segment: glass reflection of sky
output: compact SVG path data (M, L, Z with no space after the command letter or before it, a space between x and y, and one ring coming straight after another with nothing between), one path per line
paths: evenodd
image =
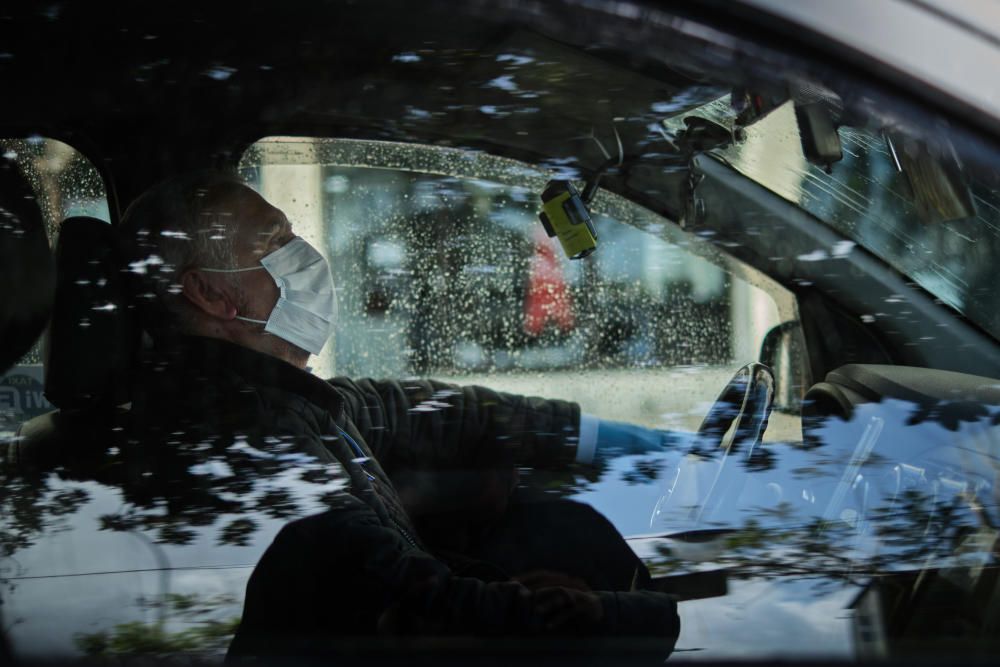
M738 491L718 503L706 497L708 489L719 495L720 487L700 486L701 504L712 509L702 514L671 503L670 493L678 475L699 477L698 465L716 475L719 459L710 455L684 468L684 452L666 452L613 459L597 481L586 486L574 497L595 506L628 536L633 549L650 565L655 576L728 570L728 592L723 596L681 602L682 629L677 654L696 659L776 655L851 656L857 601L878 573L928 572L945 578L962 590L973 591L986 566L995 565L992 551L998 523L998 490L994 487L1000 470L1000 429L997 408L966 402L916 403L891 399L860 405L849 420L830 418L807 422L805 443L767 443L772 467L750 471L731 456L721 485ZM664 510L649 523L650 507ZM692 534L681 541L666 536L679 533Z

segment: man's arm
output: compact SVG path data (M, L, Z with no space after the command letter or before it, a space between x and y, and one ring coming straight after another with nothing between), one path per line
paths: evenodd
M459 386L426 380L382 381L335 378L330 382L344 395L349 412L386 470L398 467L433 469L481 466L501 462L505 456L511 461L541 468L559 468L574 462L589 465L614 457L682 447L690 440L691 434L647 428L581 413L578 405L570 402L509 394L477 386Z
M394 469L472 469L516 462L537 467L563 467L576 459L581 411L576 403L515 395L476 386L459 386L428 380L376 381L335 378L329 382L345 397L346 409L383 467L391 474Z

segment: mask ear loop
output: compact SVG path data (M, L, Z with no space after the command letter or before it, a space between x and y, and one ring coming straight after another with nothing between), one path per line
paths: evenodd
M213 273L237 273L264 269L267 267L261 266L254 266L256 267L251 267L232 269L221 269L200 267L198 270Z
M262 320L251 318L241 316L237 315L235 319L247 322L259 324L267 324L267 320Z

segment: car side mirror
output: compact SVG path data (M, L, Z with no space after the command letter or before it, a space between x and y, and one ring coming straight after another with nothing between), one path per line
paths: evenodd
M792 320L775 326L765 335L761 345L759 361L771 369L775 379L775 391L773 409L785 413L796 413L800 411L804 392L812 384L808 358L800 322Z

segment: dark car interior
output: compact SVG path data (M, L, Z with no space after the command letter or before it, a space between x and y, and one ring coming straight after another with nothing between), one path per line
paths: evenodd
M795 295L797 326L769 329L756 361L777 370L776 411L802 417L802 436L788 456L805 458L831 439L843 441L832 484L808 505L828 507L822 519L832 524L871 510L855 498L874 444L864 446L874 418L892 439L877 450L900 480L895 488L944 494L952 483L980 524L947 534L949 548L965 549L994 526L999 475L989 433L970 445L959 437L965 427L1000 420L1000 352L994 334L864 247L816 261L801 259L843 241L843 236L814 215L709 154L721 140L691 132L687 146L651 128L664 116L697 119L696 109L741 85L767 87L776 56L766 48L757 64L742 60L694 30L677 32L674 42L659 39L656 10L642 23L626 16L606 22L598 8L532 5L499 12L489 3L433 3L416 13L407 2L315 2L282 9L273 3L211 4L192 10L123 4L108 12L82 5L17 3L0 17L0 137L23 139L40 135L69 143L93 163L105 183L111 225L91 216L69 216L47 231L31 188L10 159L0 159L0 285L11 286L0 301L0 369L11 366L42 339L45 397L57 409L22 423L6 448L4 464L21 471L97 470L101 460L87 460L87 448L104 451L131 399L129 387L144 340L124 293L114 230L131 201L162 178L205 168L235 168L252 143L269 136L327 137L422 144L497 155L552 170L570 166L608 191L672 221L735 261L761 272ZM995 649L1000 590L996 585L996 541L986 575L963 587L945 566L925 570L936 585L921 588L912 567L899 567L884 579L889 636L916 642L935 614L965 614L949 641L971 638ZM740 470L769 467L751 456L767 425L768 405L737 463L706 455L712 481L702 502L720 517L772 489L763 483L721 485ZM832 89L876 91L856 105L864 111L888 98L904 120L926 121L932 114L907 90L881 90L863 73L804 63ZM659 586L685 600L723 596L727 580L680 568L675 572L653 571ZM517 82L524 97L513 100L504 83L511 54L534 52L540 64ZM732 533L704 533L685 513L677 542L731 540ZM612 118L621 153L616 161L590 136ZM711 21L712 3L678 10L677 23ZM996 145L958 121L959 148L979 140L989 153ZM939 429L926 442L906 428L922 423ZM857 545L877 533L851 519ZM723 441L733 419L729 420L706 430ZM868 411L898 405L907 407L878 416ZM731 567L746 565L734 546ZM955 433L955 451L939 445ZM911 565L927 552L905 555Z

